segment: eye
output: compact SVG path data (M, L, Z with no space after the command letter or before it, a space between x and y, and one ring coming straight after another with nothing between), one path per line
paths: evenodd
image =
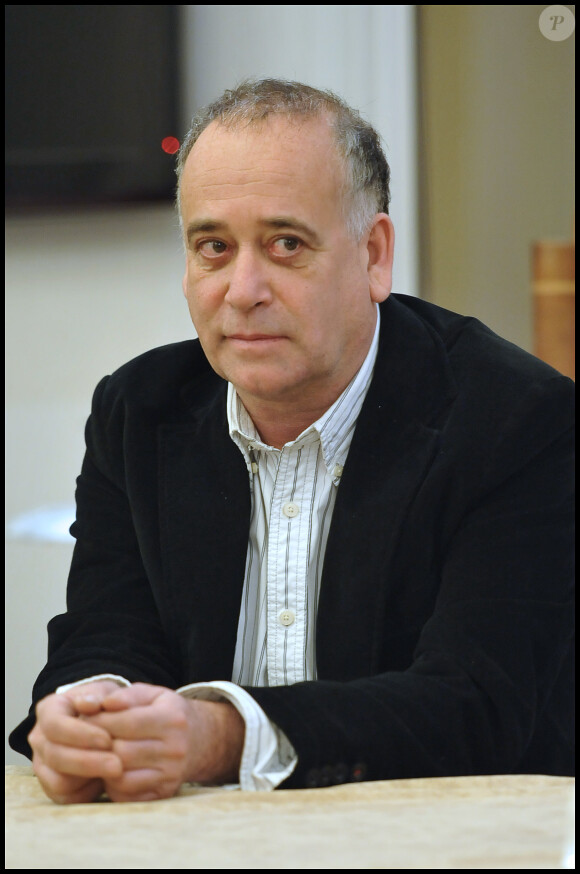
M286 256L292 254L293 254L299 250L302 244L301 240L296 237L281 237L273 241L272 246L276 255Z
M207 258L216 258L223 254L227 249L227 244L220 240L202 240L197 245L197 251Z

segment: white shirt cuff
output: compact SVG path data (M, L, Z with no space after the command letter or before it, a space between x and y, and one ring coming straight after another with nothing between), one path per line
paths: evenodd
M121 676L109 674L101 674L60 686L56 690L56 694L60 694L69 690L69 689L90 683L105 680L110 680L115 682L122 687L127 687L131 685L131 683Z
M228 700L233 704L244 719L246 727L243 753L240 768L240 788L245 791L272 791L292 773L298 762L296 752L283 732L270 721L262 709L248 692L235 684L227 681L215 681L210 683L199 683L187 685L177 690L178 694L190 699L215 700Z

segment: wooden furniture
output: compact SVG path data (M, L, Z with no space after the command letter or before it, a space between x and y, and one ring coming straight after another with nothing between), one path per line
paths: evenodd
M540 241L533 244L532 257L534 322L534 354L571 378L575 377L575 242Z
M353 869L383 868L404 869L433 868L452 869L561 868L568 836L573 833L572 779L542 776L491 776L406 780L360 783L319 789L250 793L220 789L184 787L178 797L158 802L117 804L104 801L86 805L58 806L46 798L29 767L6 766L7 803L6 868L11 869L135 869L158 868L176 869L215 868L253 869L308 868Z

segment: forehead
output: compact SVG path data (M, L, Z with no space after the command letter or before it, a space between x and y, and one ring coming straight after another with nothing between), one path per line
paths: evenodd
M186 160L181 180L181 202L184 213L210 203L214 206L244 202L256 206L261 202L274 206L274 201L297 200L312 204L316 200L331 198L333 206L342 184L342 163L338 155L330 124L324 116L311 119L277 117L249 125L239 123L229 128L215 120L203 131Z

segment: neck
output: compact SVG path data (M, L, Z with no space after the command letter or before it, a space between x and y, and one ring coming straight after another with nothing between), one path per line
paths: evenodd
M364 361L364 356L353 372L339 382L327 385L323 394L319 390L311 394L291 392L286 397L264 398L237 389L238 395L258 432L262 441L268 445L280 449L287 443L294 441L303 431L323 416L341 395L347 387Z
M273 404L253 403L240 395L241 399L257 430L261 439L265 444L280 449L287 443L294 441L302 432L321 417L337 398L332 399L329 403L314 407L301 409L289 408L282 404Z

